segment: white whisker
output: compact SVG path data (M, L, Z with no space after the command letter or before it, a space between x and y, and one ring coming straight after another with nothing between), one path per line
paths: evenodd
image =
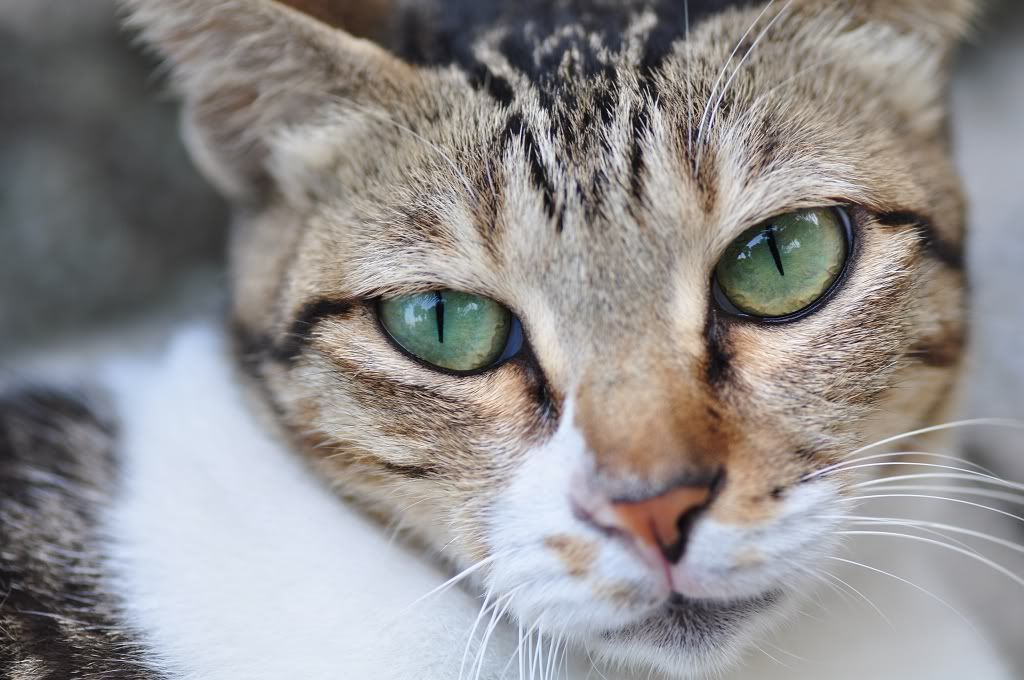
M789 666L770 654L765 650L757 644L751 643L756 650L760 652L772 661L781 666L788 669L791 667Z
M911 520L896 518L853 517L854 524L866 524L900 526L933 529L941 536L950 540L955 540L938 532L945 531L983 540L1016 552L1024 554L1024 545L1023 545L982 532L943 523L919 520ZM966 549L971 550L970 546L962 546Z
M542 669L542 663L544 642L543 627L538 625L537 632L537 644L531 663L531 671L530 678L534 678L535 667L538 672Z
M1024 485L1000 479L972 473L966 472L919 473L868 480L851 485L851 488L860 489L874 487L891 483L921 479L944 479L979 482L1017 491L1024 491ZM943 467L926 464L919 464L928 467ZM895 463L881 465L896 465Z
M598 666L593 657L589 648L585 646L585 650L588 659L591 664L591 671L596 672L599 677L603 680L610 680L603 673Z
M892 519L878 520L873 517L867 516L861 517L847 516L842 518L850 521L852 525L893 526L900 526L906 528L916 529L921 532L941 539L980 555L973 547L959 540L937 530L913 524L913 520L908 520Z
M920 452L896 452L892 453L878 454L853 459L831 465L809 474L802 479L806 481L826 475L834 471L842 471L854 469L849 466L871 460L882 460L892 458L907 457L911 456L956 462L971 466L978 472L995 479L999 479L998 475L986 468L961 457L943 454ZM910 460L906 462L912 464Z
M699 121L697 140L697 159L696 168L699 173L701 151L700 147L703 137L704 124L713 100L718 92L718 88L726 74L729 66L746 39L765 15L774 5L777 0L771 0L764 8L737 42L732 52L724 64L713 86L709 97L706 103Z
M469 634L460 667L459 680L463 679L465 667L472 644L475 639L476 632L482 620L489 608L488 604L493 593L493 586L486 591L483 604L478 615L475 620Z
M561 632L553 641L547 656L547 663L542 674L542 680L552 680L554 676L558 651L561 639L563 638Z
M844 501L857 502L865 500L905 498L936 500L966 505L999 514L1024 523L1024 518L1014 514L992 507L962 499L931 495L921 494L874 494L850 497Z
M491 637L512 604L516 593L526 584L517 587L505 595L501 600L507 600L500 609L496 606L494 607L491 620L477 651L477 656L475 660L475 669L473 680L480 680L487 651Z
M889 437L857 449L846 455L847 459L860 453L904 439L931 433L966 427L986 426L1001 427L1024 430L1024 421L996 418L981 418L977 419L960 420L924 428Z
M520 680L525 680L525 669L524 646L525 641L524 637L522 620L520 620L517 625L519 642L517 649L517 653L519 665L519 676Z
M1019 585L1024 588L1024 579L1004 566L973 551L941 541L925 537L895 532L854 530L838 532L842 535L857 536L891 537L900 538L932 545L961 554L977 561L999 572Z
M769 641L765 640L764 639L763 643L769 646L780 653L793 659L799 661L803 663L809 663L807 659L789 651Z
M1020 505L1024 505L1024 494L1016 494L1004 491L977 487L964 486L916 485L906 484L908 485L885 485L884 490L888 492L903 491L918 491L942 493L958 493L963 495L983 497Z
M841 578L823 569L822 573L826 576L838 582L865 601L883 620L892 630L896 630L894 625L887 615L881 609L875 602L870 599L862 592Z
M711 115L708 119L707 130L714 128L715 119L723 101L735 79L741 71L746 62L774 25L786 14L793 3L793 0L789 0L786 4L767 25L756 38L733 71L729 79L724 86L712 110ZM698 170L700 158L698 154Z
M889 577L905 584L919 591L948 609L973 630L977 632L977 627L954 607L947 602L930 591L906 579L887 571L856 561L834 556L826 556L826 558L866 569L879 574Z
M480 561L459 573L447 581L419 598L409 605L404 611L406 612L425 600L446 590L452 587L457 583L495 561L505 553L500 554L495 554Z

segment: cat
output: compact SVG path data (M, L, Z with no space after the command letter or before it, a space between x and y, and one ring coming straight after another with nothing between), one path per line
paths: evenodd
M935 567L906 549L843 557L857 505L889 483L856 474L895 450L933 450L925 436L888 439L943 421L957 388L965 328L964 203L950 157L945 99L951 54L976 11L972 2L599 2L453 3L331 11L332 4L254 0L125 0L131 25L169 61L184 102L186 139L199 166L234 206L230 340L211 328L185 332L165 359L117 362L102 372L113 401L106 410L74 395L22 390L0 405L1 552L0 665L10 677L411 678L542 677L702 677L731 671L737 677L1014 677L984 637L946 611L908 602L906 589L884 596L915 622L914 635L894 633L872 610L845 616L843 633L800 619L790 634L825 657L799 672L749 654L826 580L856 589L834 573L896 555L921 583ZM390 541L388 522L407 540Z

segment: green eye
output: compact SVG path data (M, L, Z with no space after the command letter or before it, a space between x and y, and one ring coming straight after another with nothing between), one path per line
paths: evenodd
M456 372L471 372L488 368L517 353L522 344L522 334L517 320L507 308L488 298L470 294L446 290L402 296L381 300L379 307L379 316L384 329L401 348L418 359L440 368Z
M717 293L739 313L763 319L779 319L792 316L808 309L828 293L843 271L849 254L850 236L847 219L839 209L825 208L796 212L781 216L747 231L729 245L716 268Z

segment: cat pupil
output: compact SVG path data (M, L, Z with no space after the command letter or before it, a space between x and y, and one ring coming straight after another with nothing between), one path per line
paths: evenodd
M767 238L770 251L775 262L777 268L781 276L785 276L780 250L777 243L776 235L777 227L774 225L768 225L765 230L765 234Z
M436 294L435 310L436 320L438 331L438 342L443 345L444 342L444 329L445 307L444 297L442 293L438 292Z

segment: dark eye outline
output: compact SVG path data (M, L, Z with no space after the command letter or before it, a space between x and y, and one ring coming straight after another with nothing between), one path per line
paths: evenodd
M379 330L393 348L403 355L419 365L430 370L455 377L472 377L490 372L528 353L526 338L519 316L509 307L495 300L499 304L509 310L512 320L506 345L498 359L487 366L468 371L458 371L446 368L429 362L415 355L405 348L390 332L383 323L380 306L384 301L384 297L379 297L372 301L371 305ZM435 291L420 291L423 292L446 292L450 289L439 289Z
M712 297L717 307L728 316L759 324L779 325L797 322L817 312L834 297L847 280L855 258L857 242L855 225L849 209L842 205L820 207L806 210L831 210L838 216L846 237L846 248L843 268L828 289L811 304L796 312L778 317L762 317L741 311L729 300L719 284L717 274L717 261L711 275ZM768 219L764 224L771 223Z

